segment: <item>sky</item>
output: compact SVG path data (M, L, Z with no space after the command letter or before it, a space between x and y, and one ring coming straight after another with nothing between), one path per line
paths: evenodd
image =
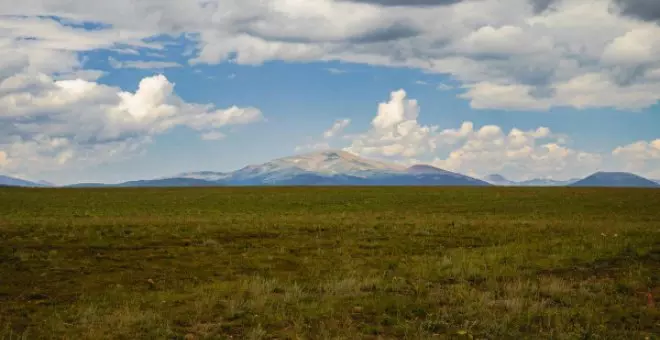
M597 171L627 171L660 180L660 2L656 0L129 0L95 1L24 0L0 2L0 174L61 184L121 181L162 177L190 171L228 171L286 156L328 149L341 149L366 157L409 165L421 163L478 177L496 173L514 180L537 178L567 179L585 176Z

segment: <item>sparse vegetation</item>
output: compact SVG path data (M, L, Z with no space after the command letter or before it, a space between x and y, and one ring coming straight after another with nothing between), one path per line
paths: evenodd
M150 189L4 189L0 189L0 339L369 339L432 339L436 338L479 339L656 339L660 331L660 313L655 305L660 294L660 190L642 189L492 188L206 188Z

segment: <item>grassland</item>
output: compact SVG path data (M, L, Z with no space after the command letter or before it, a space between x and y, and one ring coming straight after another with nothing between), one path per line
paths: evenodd
M0 189L0 339L445 339L656 339L660 331L660 312L654 305L660 296L660 190L529 188L278 188L130 189L5 189Z

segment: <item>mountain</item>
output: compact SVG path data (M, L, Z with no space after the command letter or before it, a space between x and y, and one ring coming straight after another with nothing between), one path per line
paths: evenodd
M107 186L128 187L201 187L218 186L220 183L200 179L188 178L167 178L163 179L147 180L130 181L115 185L109 185Z
M211 182L215 185L230 185L234 186L255 185L424 185L447 186L484 186L489 184L483 181L459 174L447 171L427 165L416 165L409 167L363 158L348 152L335 150L329 150L304 154L276 159L262 164L249 165L233 172L226 173L205 171L184 173L168 179L162 178L156 181L170 180L177 184L184 179L206 181ZM131 182L124 185L154 185L153 181Z
M202 180L214 182L214 181L218 181L226 179L230 174L226 173L209 171L203 171L199 172L193 172L183 173L176 176L178 178L200 179Z
M494 185L505 186L517 185L518 183L511 181L507 179L503 176L498 174L492 174L485 177L484 180Z
M518 185L525 186L566 186L571 184L579 180L580 179L571 179L563 181L561 180L557 180L537 178L538 179L534 179L525 181L518 182Z
M521 181L513 181L509 180L502 176L498 174L494 174L487 176L484 180L494 185L503 186L536 186L540 187L547 186L566 186L570 184L579 180L580 179L572 179L563 181L561 180L557 180L538 178L529 180Z
M631 173L619 172L598 172L589 176L570 185L574 187L639 187L660 188L660 184L640 176Z
M407 169L408 174L445 174L456 175L458 174L454 173L438 168L428 165L421 164L417 164L412 166Z
M0 175L0 185L4 186L8 186L31 187L38 187L51 186L42 183L29 181L17 178L6 176Z
M364 159L347 152L330 150L326 151L310 153L277 159L263 164L247 166L234 172L227 178L235 183L245 181L250 182L256 181L266 183L290 180L297 176L305 176L328 177L343 176L365 178L386 174L405 172L405 167L373 160Z

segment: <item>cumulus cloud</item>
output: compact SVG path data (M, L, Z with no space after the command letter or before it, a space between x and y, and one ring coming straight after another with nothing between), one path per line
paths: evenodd
M613 152L614 155L622 157L632 161L660 160L660 138L650 142L642 141L616 148Z
M586 176L597 171L628 171L652 178L660 178L660 139L651 141L641 141L615 148L611 153L593 152L572 147L570 137L542 126L533 129L525 130L513 127L506 131L498 125L477 125L470 121L464 121L458 126L441 129L437 126L428 126L420 123L420 106L416 100L408 98L404 90L391 92L389 101L380 103L369 128L361 133L349 134L342 133L343 127L350 122L346 119L337 121L323 133L323 137L296 148L296 151L338 148L366 157L385 159L407 165L418 163L430 164L444 169L481 177L498 172L513 180L526 180L536 178L546 178L565 180Z
M395 156L412 157L435 150L435 141L432 137L437 128L433 126L423 126L418 123L419 106L416 100L408 99L405 90L399 90L391 93L390 101L379 104L377 115L372 121L370 130L363 134L356 136L350 145L345 150L353 153L367 155L380 155L390 157Z
M612 154L617 162L625 170L642 174L652 177L656 179L660 179L660 138L652 141L640 141L619 147L613 150Z
M431 164L448 170L471 174L475 176L484 176L495 172L504 174L514 179L527 179L535 177L548 177L563 179L585 175L598 170L605 159L599 154L574 149L568 146L569 141L567 136L553 132L548 127L541 127L531 130L511 129L507 132L497 125L485 125L477 128L473 122L467 121L455 128L440 129L436 126L426 126L419 123L420 107L415 99L408 99L405 90L391 92L390 101L379 104L377 113L367 131L354 135L340 136L350 141L344 150L367 157L386 158L397 162L409 164L421 162ZM327 148L328 144L318 144L317 147Z
M503 173L512 178L521 179L528 179L536 177L549 177L563 179L590 174L598 169L602 162L602 157L597 154L572 149L564 145L565 137L554 133L548 128L540 127L535 130L524 131L513 127L507 134L498 126L486 125L474 130L472 123L463 126L462 131L447 131L458 136L458 148L454 149L445 157L438 157L431 163L445 169L484 176L491 173Z
M27 0L0 2L0 85L0 166L6 169L61 167L74 161L95 162L138 152L153 136L180 125L199 130L202 139L221 139L223 126L251 122L261 117L257 109L235 108L220 110L208 105L186 103L172 92L174 85L161 76L145 79L134 93L96 83L104 72L88 69L80 53L106 48L122 55L112 62L115 67L150 68L176 67L173 63L122 60L168 48L162 39L174 38L187 43L185 55L191 64L213 64L229 61L240 64L259 64L272 60L297 61L340 61L384 66L418 68L426 72L446 74L459 84L455 87L474 109L545 110L553 107L643 109L660 101L660 34L657 0L417 0L320 0L300 1L278 0L227 0L195 1L119 0L108 2ZM549 164L566 164L569 173L580 172L571 162L594 166L604 158L568 147L566 139L551 132L540 137L538 130L506 132L495 126L476 127L470 122L444 130L418 122L419 105L402 91L396 91L387 102L381 104L369 130L352 138L347 148L362 154L396 157L432 157L436 163L468 172L477 168L481 159L508 160L503 169L522 176L527 171L563 175ZM610 157L636 164L653 153L654 142L622 147ZM342 138L340 128L329 138L322 137L315 147L326 147ZM447 156L438 156L448 147ZM643 169L654 160L648 158Z
M465 99L471 101L474 108L506 108L514 110L543 110L556 106L579 107L614 107L622 109L647 107L657 101L658 76L657 47L660 42L656 24L641 20L656 21L656 1L638 0L578 0L568 1L536 0L426 0L412 1L390 0L334 0L294 1L281 0L145 1L121 0L94 6L83 0L60 2L32 0L0 4L0 12L13 16L0 18L0 50L23 58L12 57L12 68L33 68L45 73L79 70L83 65L76 57L77 52L103 48L132 53L144 48L163 49L164 45L152 37L173 36L189 39L190 64L230 62L242 64L259 64L271 60L298 61L340 61L413 68L450 75L466 89ZM599 79L603 87L583 90L574 96L558 90L586 78ZM640 95L627 94L623 104L607 100L613 92L630 91L630 86ZM83 21L99 23L98 29L86 30L80 27ZM506 92L508 97L504 103L493 98L493 92ZM581 104L586 98L601 105ZM54 15L60 20L48 19Z
M8 76L25 72L29 73L62 74L83 72L84 60L78 57L79 52L108 48L118 45L130 46L144 48L156 48L157 44L144 42L143 39L153 34L153 32L123 31L109 29L87 30L83 28L68 26L54 19L42 17L30 17L0 16L0 68L0 79ZM0 6L0 12L7 13L4 9Z
M31 173L61 168L75 161L77 166L102 162L118 158L129 157L137 152L156 135L163 133L177 126L184 126L199 131L207 138L211 136L217 137L224 126L251 123L263 118L259 109L232 107L220 110L213 106L186 102L174 94L174 85L163 75L143 78L135 92L128 92L112 87L80 79L70 80L56 80L44 74L34 75L17 75L0 81L0 147L5 159L2 171Z

